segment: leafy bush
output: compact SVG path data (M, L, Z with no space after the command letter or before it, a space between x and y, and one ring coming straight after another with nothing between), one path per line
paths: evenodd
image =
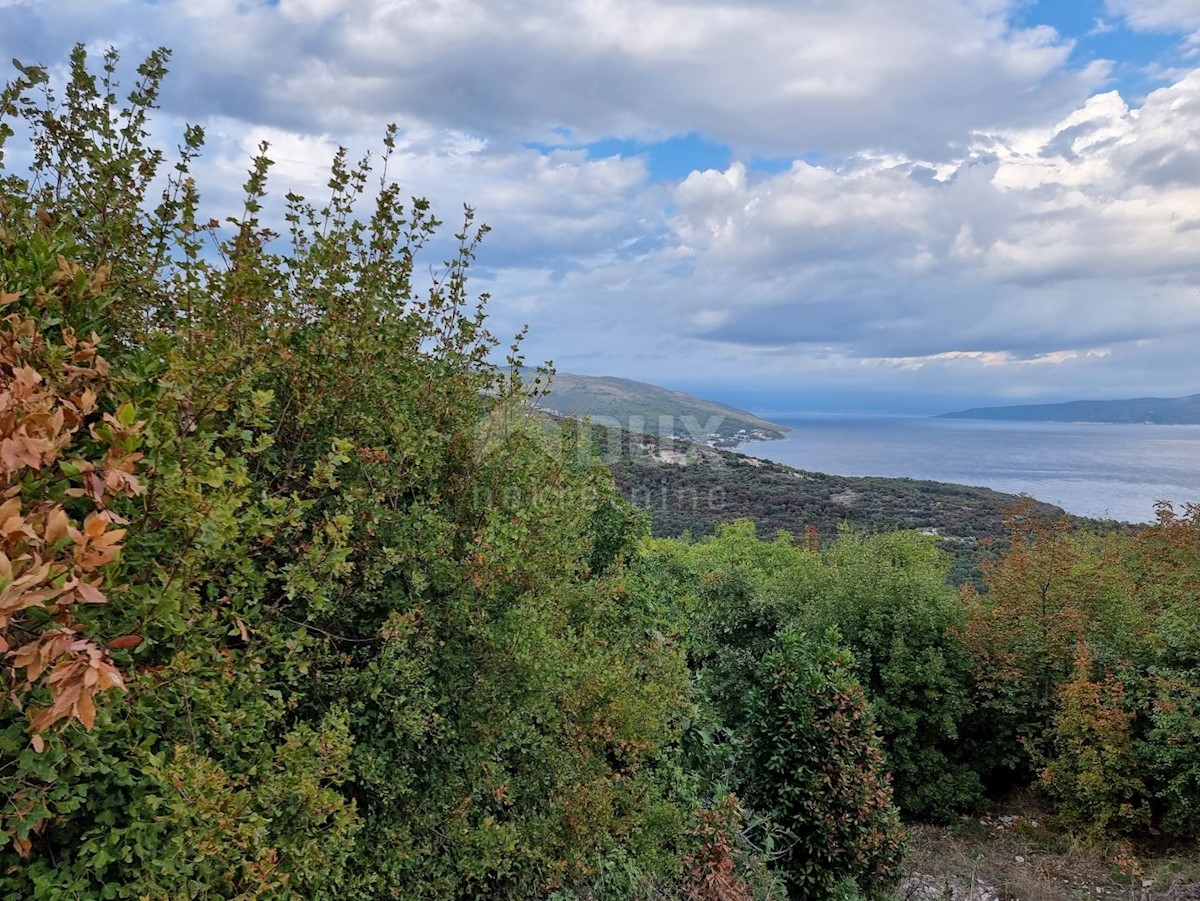
M1136 751L1151 806L1163 831L1170 835L1183 838L1193 838L1200 818L1200 685L1194 672L1158 670L1151 673L1145 699L1148 708L1141 713L1148 723L1142 738L1136 742Z
M1126 641L1105 627L1107 611L1129 608L1132 600L1126 576L1115 555L1107 553L1105 546L1075 532L1067 519L1043 517L1029 501L1008 512L1009 548L984 570L985 593L963 589L967 613L963 640L971 652L976 708L966 735L974 766L993 789L1033 781L1039 765L1050 753L1058 687L1072 676L1076 644L1082 640L1099 649L1117 648ZM1113 627L1118 627L1122 618L1113 617Z
M960 725L971 709L969 658L959 635L965 614L958 594L946 584L946 558L926 539L912 532L862 538L845 531L824 555L796 544L785 532L772 541L758 540L753 524L742 521L722 528L716 537L687 545L657 543L658 552L683 567L682 590L692 598L692 629L687 648L703 689L727 725L737 728L745 722L744 699L758 677L759 663L782 629L799 626L816 633L835 628L855 657L855 674L866 691L881 732L898 805L910 816L944 818L978 804L983 796L981 783L957 751Z
M760 682L748 699L747 731L748 800L768 814L780 832L781 864L792 898L827 899L846 879L853 880L868 897L882 896L898 879L905 838L892 798L875 724L862 691L852 676L852 656L837 647L835 634L816 642L793 630L780 634L777 647L762 660Z
M907 816L941 820L978 806L983 799L983 784L962 758L959 746L961 726L972 708L969 660L960 638L965 613L957 593L947 585L948 558L917 533L895 533L862 538L846 532L828 552L829 588L815 600L805 619L816 629L836 628L855 658L854 671L870 698L872 712L880 728L897 804Z
M412 278L440 225L423 199L406 203L387 179L370 191L370 163L336 155L324 204L286 194L284 239L262 221L271 164L265 145L252 163L238 215L209 220L189 170L204 133L188 127L175 167L145 141L168 54L153 53L120 103L113 52L95 75L78 47L61 97L44 92L45 72L26 66L0 100L0 134L29 137L32 170L0 180L0 293L9 313L2 347L6 498L5 551L14 567L0 628L11 647L0 710L0 819L13 843L0 854L0 896L30 898L258 898L526 896L607 886L622 898L676 880L695 802L675 760L689 683L670 614L654 597L629 596L623 572L641 527L604 472L564 441L547 443L523 423L533 387L495 368L482 299L470 296L466 275L483 230L467 214L450 256L423 291ZM105 679L128 689L93 698Z
M1058 803L1060 813L1071 825L1098 836L1119 832L1127 832L1147 823L1149 811L1146 805L1131 733L1132 714L1125 708L1125 690L1120 681L1109 675L1102 681L1093 679L1093 662L1087 647L1081 642L1078 648L1072 678L1059 686L1053 736L1053 755L1041 774L1040 783Z
M987 573L987 595L968 594L969 617L965 637L973 653L978 705L983 717L973 729L976 766L1002 789L1027 780L1036 765L1039 785L1057 802L1065 820L1078 830L1099 835L1129 834L1153 822L1172 835L1191 836L1200 802L1200 773L1195 766L1200 713L1194 673L1200 657L1195 614L1195 580L1200 568L1200 508L1189 507L1181 517L1168 505L1160 506L1158 523L1123 534L1093 535L1074 533L1065 522L1047 522L1030 515L1029 508L1013 511L1011 547Z
M671 541L653 542L650 553L657 563L668 568L689 619L687 647L690 664L697 673L704 694L727 725L738 729L745 723L745 698L758 677L762 657L773 647L777 632L792 625L826 579L819 556L796 547L785 533L772 542L758 539L753 523L742 520L723 526L715 537L690 544Z

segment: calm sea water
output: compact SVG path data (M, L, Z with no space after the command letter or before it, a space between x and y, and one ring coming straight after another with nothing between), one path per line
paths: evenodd
M841 475L909 477L987 487L1010 493L1026 493L1078 515L1111 518L1133 522L1153 520L1155 500L1200 501L1200 426L1166 426L1077 423L1040 423L937 419L924 417L835 415L774 416L770 419L793 429L785 440L744 445L740 452L803 469Z

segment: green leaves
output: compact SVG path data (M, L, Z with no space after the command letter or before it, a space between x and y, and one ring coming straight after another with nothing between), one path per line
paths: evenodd
M17 58L13 58L11 62L14 68L24 76L24 80L31 86L45 83L50 79L47 70L41 66L28 66L23 64Z
M265 144L250 164L240 210L199 222L200 189L189 175L204 132L189 126L174 158L146 143L168 54L152 53L121 100L116 52L106 53L97 72L77 46L62 96L31 97L28 72L6 91L3 115L20 114L33 141L30 179L1 181L0 293L25 306L38 285L57 287L38 317L42 330L100 335L113 382L83 443L103 461L82 453L42 470L55 491L131 475L125 465L143 466L146 490L111 499L126 532L123 553L106 561L113 575L109 605L87 605L79 624L92 635L119 637L114 658L130 684L126 698L101 708L93 731L70 730L35 755L19 725L23 712L0 709L0 746L19 763L0 770L0 796L23 844L0 853L0 896L280 898L529 896L610 884L625 898L673 880L693 798L674 759L689 685L674 615L664 603L631 592L624 576L645 527L597 465L551 454L535 423L491 443L477 441L479 423L493 406L526 417L524 388L496 373L482 299L471 295L467 275L485 229L466 208L455 249L424 288L412 278L440 224L426 200L407 202L386 180L362 215L373 159L340 151L332 162L328 199L319 206L288 192L285 241L265 221L272 164ZM383 169L396 143L392 127L384 137Z
M816 641L791 629L778 634L774 649L761 660L755 691L750 695L746 734L749 763L748 800L770 814L788 850L783 868L792 897L829 898L838 882L852 878L867 897L879 896L897 882L905 838L895 809L875 725L861 687L851 678L852 657L838 646L836 632Z

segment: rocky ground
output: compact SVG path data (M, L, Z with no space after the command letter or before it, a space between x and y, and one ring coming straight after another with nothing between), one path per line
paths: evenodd
M1100 847L1069 838L1054 829L1050 819L1029 808L1016 808L988 816L966 818L948 827L919 826L914 829L913 848L906 865L906 874L895 897L900 901L1080 901L1084 899L1127 899L1131 901L1200 901L1200 847L1121 843ZM1159 841L1150 835L1147 842Z

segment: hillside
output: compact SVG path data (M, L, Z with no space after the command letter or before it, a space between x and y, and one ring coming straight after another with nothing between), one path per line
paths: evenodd
M1133 399L1076 401L1056 404L1016 405L975 408L942 414L937 418L962 418L1019 421L1095 422L1126 424L1200 424L1200 393L1183 397L1171 398L1146 397Z
M764 537L783 529L798 537L814 526L821 541L831 540L842 523L872 533L914 528L939 537L937 542L955 558L951 577L957 582L977 581L979 563L993 556L1004 537L1003 512L1021 498L985 488L902 478L840 476L807 471L716 448L598 429L593 437L623 496L649 513L655 536L675 537L688 532L697 537L714 533L719 524L742 518L753 520ZM1042 513L1067 515L1059 508L1038 502Z
M541 401L541 406L548 411L567 417L588 417L598 424L671 437L677 437L717 447L732 447L747 441L782 439L788 429L742 410L690 394L624 378L587 376L558 372L553 378L549 392Z

